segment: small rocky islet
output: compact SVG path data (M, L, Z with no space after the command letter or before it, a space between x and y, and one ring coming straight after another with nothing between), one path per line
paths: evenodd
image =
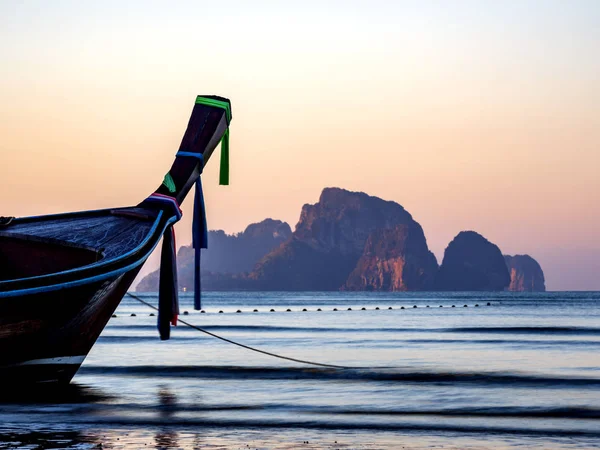
M288 224L279 220L269 219L250 225L241 233L228 235L221 230L209 231L209 248L202 253L202 283L204 289L215 290L354 291L545 291L545 281L542 269L538 262L529 255L504 256L497 246L475 231L462 231L449 243L440 266L434 254L429 250L423 229L400 204L362 193L338 188L324 188L317 203L303 205L298 224L293 232ZM193 286L194 254L192 246L182 246L177 253L179 287ZM155 271L143 278L137 287L137 291L149 292L158 290L159 273Z

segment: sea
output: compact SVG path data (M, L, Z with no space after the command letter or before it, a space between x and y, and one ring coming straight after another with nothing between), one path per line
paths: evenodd
M158 339L155 310L126 295L70 386L61 389L51 386L15 392L0 399L0 448L40 448L325 449L527 449L600 448L600 292L504 293L228 292L207 292L203 299L204 312L194 311L192 296L182 294L180 318L196 328L179 323L168 342ZM158 304L156 294L135 294L152 305Z

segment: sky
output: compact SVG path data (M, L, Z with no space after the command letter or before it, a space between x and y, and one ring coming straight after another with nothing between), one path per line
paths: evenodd
M235 233L267 217L285 220L294 228L303 204L316 202L323 187L337 186L393 200L404 206L423 227L430 247L440 263L447 243L461 230L476 230L509 254L530 254L542 264L550 290L600 290L600 2L595 0L429 1L212 1L0 1L0 166L2 170L0 215L24 216L138 204L158 186L173 160L197 94L215 94L231 98L233 110L231 130L231 186L218 186L218 165L214 160L206 167L204 181L209 227ZM192 196L183 204L184 218L177 226L178 244L190 243ZM144 272L155 267L155 255Z

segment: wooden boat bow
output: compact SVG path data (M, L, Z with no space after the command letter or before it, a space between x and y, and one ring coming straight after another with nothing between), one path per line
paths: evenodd
M159 291L159 311L158 326L161 339L168 339L170 335L170 324L176 325L179 308L177 278L176 247L173 223L181 218L182 213L179 207L193 185L196 185L193 224L193 247L195 251L194 294L194 308L201 310L201 293L200 270L201 249L207 247L207 238L208 234L201 179L202 170L220 141L221 148L220 184L229 184L229 125L232 118L230 100L214 96L198 96L174 163L157 190L139 205L144 208L158 205L170 218L164 232L161 260Z
M0 220L0 380L22 383L45 381L68 382L74 375L149 256L163 237L161 273L159 329L163 339L168 338L170 322L176 323L177 312L176 258L173 226L181 217L180 205L192 187L196 188L194 215L194 245L197 256L197 307L199 303L200 281L200 249L206 246L206 225L200 180L203 167L211 159L215 149L221 142L221 184L228 184L228 146L231 105L228 99L215 96L198 96L175 159L162 184L146 199L136 206Z
M198 96L195 103L188 125L183 137L173 165L167 174L172 180L175 186L169 186L163 182L155 192L159 194L171 196L175 198L178 204L182 203L189 191L202 173L203 165L206 165L219 143L223 143L222 152L220 184L228 184L228 150L229 126L232 117L230 101L226 98L214 96Z

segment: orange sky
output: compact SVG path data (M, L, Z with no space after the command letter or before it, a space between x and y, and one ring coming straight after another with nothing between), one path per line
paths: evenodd
M28 215L135 204L153 191L169 167L185 127L196 94L219 94L232 99L234 116L231 134L231 187L218 187L215 160L207 169L204 181L210 227L233 232L269 216L296 224L302 204L315 202L323 186L338 186L398 201L422 224L431 247L440 261L446 244L461 230L473 228L500 246L505 253L529 253L541 261L550 289L600 289L600 112L600 3L592 1L514 1L502 2L442 1L368 2L306 2L293 7L272 2L230 2L226 5L198 2L125 2L3 2L0 6L0 164L2 168L1 215ZM179 243L190 242L191 202L184 203L185 218L178 227Z

